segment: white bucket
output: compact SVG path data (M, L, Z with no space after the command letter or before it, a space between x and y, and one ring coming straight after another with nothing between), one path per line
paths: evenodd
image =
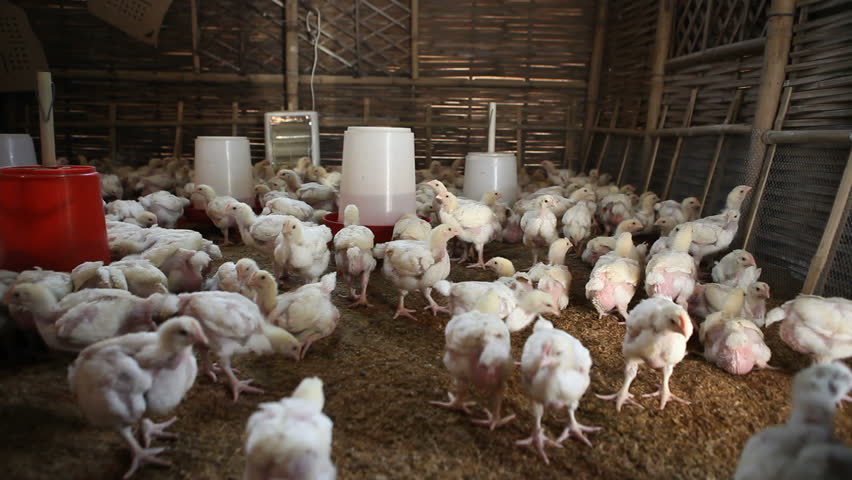
M495 152L491 153L482 152L478 153L469 153L466 157L463 193L465 197L476 200L480 200L483 194L492 190L497 191L502 195L502 199L510 206L517 200L518 195L517 168L515 154L508 152Z
M347 204L353 204L358 207L360 215L360 223L364 225L379 226L393 225L403 214L416 212L415 183L414 135L410 128L372 127L348 127L344 135L343 156L339 208L339 218L343 219L343 210Z
M195 141L195 184L206 184L212 187L218 195L229 195L242 202L254 205L253 176L251 161L249 141L247 137L207 136L198 136Z
M0 168L18 166L28 166L37 165L36 155L35 155L33 139L29 134L0 134Z

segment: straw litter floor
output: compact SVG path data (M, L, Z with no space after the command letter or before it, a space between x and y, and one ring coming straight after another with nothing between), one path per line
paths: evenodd
M693 355L676 367L672 382L673 392L693 402L690 406L673 403L660 412L656 399L639 399L646 409L627 406L617 414L612 403L596 399L592 393L610 393L621 385L623 364L620 349L624 329L611 316L599 320L582 293L588 269L575 258L569 258L575 277L570 307L553 323L580 339L593 356L592 382L577 414L581 423L604 427L590 436L592 449L570 438L561 450L550 449L551 465L547 467L529 447L515 447L514 442L528 435L532 420L516 373L510 384L504 411L517 414L517 419L493 432L470 423L463 414L429 406L427 400L443 400L449 380L441 361L447 317L419 312L417 321L391 318L396 293L377 272L371 284L372 310L348 309L346 299L335 297L343 317L335 335L314 345L304 361L297 363L275 357L243 357L235 362L243 374L268 390L264 395L245 395L235 404L224 387L201 377L177 411L179 420L172 428L181 438L168 444L172 468L145 467L133 477L139 479L240 479L244 460L242 448L244 424L258 402L275 400L290 393L303 376L319 376L325 381L326 412L334 422L333 460L344 479L545 479L552 478L715 479L730 478L744 442L753 432L786 419L791 373L808 365L807 360L780 343L775 326L766 334L778 371L757 371L743 377L731 376ZM66 383L66 367L72 357L45 353L38 360L14 367L0 366L0 461L7 479L113 479L121 476L129 464L129 452L116 433L92 428L83 421L70 397ZM501 255L512 259L520 269L529 266L530 254L519 246L499 245L487 247L487 256ZM646 394L655 390L661 375L643 367L631 391ZM837 433L848 443L852 441L852 410L848 407L838 414ZM544 423L551 434L559 435L566 413L548 411ZM454 266L451 280L491 279L486 273ZM224 249L225 259L234 260L253 253L240 246ZM518 359L529 329L513 336L513 351ZM409 306L425 307L422 296L412 294ZM340 282L336 294L345 293Z

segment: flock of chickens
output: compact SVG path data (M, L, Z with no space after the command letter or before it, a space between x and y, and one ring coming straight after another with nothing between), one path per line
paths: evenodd
M477 422L493 429L515 418L501 415L502 396L517 364L534 419L530 437L516 443L533 446L547 463L546 449L573 436L591 447L587 434L600 429L579 423L574 414L590 383L591 356L580 340L540 316L568 309L572 274L564 259L573 248L592 269L584 292L600 316L616 312L624 321L625 380L620 391L599 398L640 406L628 390L642 363L663 373L658 397L661 410L671 401L690 403L670 392L672 370L687 355L687 342L697 328L706 359L729 373L743 375L755 368L769 368L770 353L761 328L781 320L780 336L792 349L812 356L817 365L797 374L793 388L794 410L788 423L757 434L747 444L735 478L782 478L778 472L807 472L818 477L852 465L852 452L831 437L831 421L837 404L852 388L852 372L838 360L852 356L852 301L802 295L766 313L769 291L750 252L730 250L708 272L702 261L727 251L738 229L740 209L751 188L734 187L720 213L699 218L702 204L695 198L662 201L651 191L636 196L632 185L615 186L607 173L576 174L547 162L531 175L519 169L521 199L507 206L498 192L487 192L481 200L465 199L458 190L463 181L456 164L447 168L436 162L418 173L417 212L398 219L391 242L376 244L371 230L360 225L357 206L344 206L344 227L333 235L321 218L335 209L340 175L302 159L293 168L276 171L266 160L254 166L259 216L251 205L192 182L192 169L185 161L155 159L141 169L120 168L101 176L108 236L113 263L86 262L69 273L40 270L0 273L0 295L9 314L0 311L1 327L36 332L50 349L78 353L68 372L69 384L85 417L93 424L118 430L131 449L133 459L125 479L145 464L167 464L152 441L173 435L166 430L176 419L156 424L150 418L169 415L194 383L199 369L193 349L202 349L201 371L215 381L222 375L234 398L263 390L238 377L231 360L240 355L280 354L296 360L304 359L312 344L334 333L341 316L331 299L339 274L348 285L353 306L370 306L367 286L376 267L399 294L395 316L415 318L404 302L410 292L421 291L432 314L448 313L444 362L453 382L447 401L431 403L473 415L469 393L479 391L491 401ZM307 377L288 398L261 405L247 423L245 479L334 479L337 472L330 458L332 423L323 413L322 380ZM188 206L203 209L229 245L233 228L242 242L273 263L273 271L262 270L251 257L223 263L213 272L213 261L222 257L219 247L195 231L174 228ZM523 244L532 251L533 267L519 272L506 257L485 258L484 246L494 241ZM455 282L448 280L452 259L494 272L496 280ZM568 423L559 437L549 438L541 422L545 408L568 410ZM511 356L511 334L533 326L518 363ZM634 244L634 235L661 233L652 246ZM301 283L297 289L279 293L280 281ZM643 287L647 297L627 311L637 291ZM448 298L448 306L439 305L432 292ZM333 254L335 272L326 273Z

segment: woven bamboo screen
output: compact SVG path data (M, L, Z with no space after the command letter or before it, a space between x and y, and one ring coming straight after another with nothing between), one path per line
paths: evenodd
M60 155L102 156L110 151L110 108L117 118L117 153L124 161L137 162L173 152L179 102L183 102L183 153L191 155L195 135L236 133L250 136L256 158L263 156L262 112L281 109L285 103L283 75L280 83L163 82L104 79L112 71L171 72L241 75L284 74L285 0L175 0L166 15L156 48L136 41L87 13L85 0L21 1L45 47L57 84L57 146ZM484 148L487 102L498 102L498 149L522 152L524 162L536 164L545 159L560 161L575 154L573 131L582 120L583 97L594 26L595 0L475 1L419 1L418 65L420 79L461 79L534 81L537 86L446 86L315 84L315 102L321 118L321 149L323 161L340 161L344 126L357 124L414 126L418 160L450 160ZM300 108L311 109L310 89L305 77L311 74L317 20L321 25L316 71L317 76L411 78L411 0L316 0L298 2L299 71L304 81L299 85ZM37 135L35 108L18 107L15 122ZM60 74L66 70L102 73L100 79ZM193 42L193 11L197 11L197 41Z

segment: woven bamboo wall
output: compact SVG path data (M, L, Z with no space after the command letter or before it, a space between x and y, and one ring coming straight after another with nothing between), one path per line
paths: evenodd
M419 1L419 74L421 78L505 78L546 82L546 88L456 87L365 85L315 85L315 101L322 120L332 124L320 127L322 160L334 163L341 158L343 124L416 123L417 159L451 160L484 148L487 103L498 102L498 150L522 150L524 162L559 161L575 155L574 133L566 130L567 120L582 119L583 98L594 27L595 0L469 1ZM285 13L282 0L197 0L199 33L197 50L193 51L191 0L175 0L165 18L157 48L139 43L88 13L85 0L20 0L46 50L51 69L96 71L133 70L193 73L194 53L198 56L199 73L282 74L284 70ZM161 121L163 126L117 128L118 154L123 161L142 161L153 155L171 154L175 146L175 127L164 125L177 119L177 103L182 100L184 120L221 121L221 125L185 126L182 153L192 154L192 139L198 135L230 134L234 101L240 121L236 133L251 137L255 159L263 158L263 134L260 118L264 111L283 109L285 85L164 83L65 78L56 79L57 147L60 155L104 156L109 150L109 105L113 103L119 122L132 120ZM319 11L322 25L316 75L411 77L411 3L407 0L318 0L299 3L299 72L309 76L313 62L313 33ZM31 99L26 110L21 101L16 107L15 122L35 134L36 111ZM301 109L312 108L309 84L299 87ZM426 131L427 116L434 126Z

